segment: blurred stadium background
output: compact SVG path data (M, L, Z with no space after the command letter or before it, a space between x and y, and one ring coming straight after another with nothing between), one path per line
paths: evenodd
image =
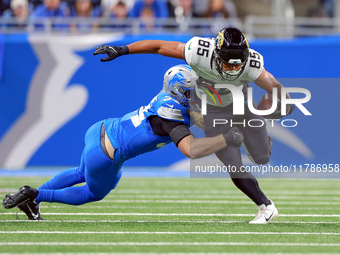
M311 164L325 164L327 172L297 173L280 177L330 177L334 179L296 179L268 178L260 180L261 189L274 201L280 212L278 221L262 226L249 225L256 211L253 203L227 179L169 178L174 177L188 177L190 162L171 144L161 149L128 161L123 168L124 177L116 189L101 201L80 206L72 206L55 203L42 203L41 210L45 221L29 221L19 209L7 210L0 208L0 252L10 254L175 254L182 252L195 254L339 254L340 238L339 203L339 166L339 149L340 137L338 133L340 100L339 72L340 46L340 0L91 0L43 0L0 0L0 196L14 192L24 184L37 187L64 168L78 165L84 144L84 135L89 126L101 119L120 116L148 103L162 88L164 72L169 68L184 61L153 55L124 56L112 62L102 63L99 56L91 56L98 45L106 44L122 46L143 39L177 40L185 43L194 35L214 37L221 27L236 26L244 30L250 41L250 47L264 55L265 67L287 87L302 87L311 91L311 100L304 105L313 115L305 116L298 108L287 119L293 119L298 123L296 127L283 127L280 121L267 130L275 142L270 164L285 166ZM264 91L253 85L255 100L259 100ZM203 159L206 164L217 160L212 156ZM192 131L198 136L203 134L195 126ZM257 177L278 177L267 173ZM245 155L244 164L251 164ZM295 124L289 120L286 125Z
M265 67L287 87L304 87L312 93L312 99L305 105L313 116L305 116L297 109L289 119L297 120L298 126L290 128L284 127L278 122L268 131L274 139L274 149L270 164L274 165L307 164L339 164L337 145L340 141L336 131L339 121L337 110L339 106L339 81L338 60L340 56L340 1L336 0L179 0L91 0L70 0L66 1L52 0L2 0L0 23L0 167L4 170L32 167L46 167L56 169L61 166L77 166L84 145L83 138L88 127L93 123L104 118L117 117L148 103L162 87L163 75L168 68L184 61L153 55L125 56L108 63L99 62L100 57L91 56L96 46L103 44L124 45L143 39L175 40L185 42L195 35L213 37L224 26L236 26L244 30L250 41L250 46L264 55ZM190 163L172 144L161 150L138 157L126 163L126 167L160 167L187 170ZM255 87L255 100L259 99L265 92ZM194 128L193 132L200 136L200 131ZM245 156L245 164L249 162Z

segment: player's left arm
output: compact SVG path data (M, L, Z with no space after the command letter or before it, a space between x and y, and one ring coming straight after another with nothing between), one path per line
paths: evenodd
M214 137L204 138L196 138L191 134L182 139L178 144L177 146L180 151L186 156L192 159L195 159L210 155L211 154L217 151L226 147L227 145L226 141L221 133L220 135Z
M263 67L263 69L260 75L254 82L255 84L263 89L270 94L272 94L273 88L277 88L278 98L280 101L281 99L281 91L283 87L283 86L274 76ZM293 111L296 108L292 105L287 105L287 115L290 115ZM286 98L289 99L290 97L289 93L286 93Z
M222 134L212 137L196 138L189 132L188 128L184 125L177 125L169 134L169 135L180 151L186 156L192 159L195 159L210 155L215 152L228 146L235 146L240 147L243 141L243 134L238 128L234 127L230 129L227 133Z

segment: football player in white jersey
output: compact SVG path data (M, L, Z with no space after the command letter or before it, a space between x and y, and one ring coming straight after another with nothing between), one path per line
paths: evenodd
M99 46L93 54L107 54L107 57L100 59L104 62L112 60L120 56L130 54L151 53L185 60L209 88L216 93L207 98L207 113L204 117L204 132L208 138L226 132L231 128L230 121L245 123L250 119L263 121L263 117L253 114L245 103L245 115L233 115L232 94L228 89L220 89L214 88L214 84L229 84L241 87L246 101L248 84L252 82L270 94L276 87L280 96L282 85L265 69L262 55L249 47L246 36L237 28L223 28L215 38L194 37L186 43L172 41L152 40L139 41L123 47L105 45ZM261 190L255 177L249 172L238 171L229 173L232 180L236 186L258 205L259 210L251 224L265 224L279 215L278 211L273 202L267 198ZM268 136L265 125L258 127L252 127L245 125L237 125L244 135L244 146L250 159L257 164L267 164L271 155L272 140ZM229 146L215 153L226 166L231 166L240 170L243 166L240 148L235 146ZM224 119L229 120L228 124L215 126L212 122L216 119ZM280 110L275 112L268 118L277 119L283 117ZM291 114L294 109L293 105L287 105L287 115ZM196 93L199 98L200 93Z

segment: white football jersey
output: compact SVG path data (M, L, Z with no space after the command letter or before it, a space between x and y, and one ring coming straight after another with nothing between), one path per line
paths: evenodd
M223 80L219 73L217 71L215 62L213 58L213 54L215 47L215 38L208 38L194 37L186 43L185 50L185 61L189 64L199 77L203 78L211 82L211 86L214 87L214 84L228 84L238 86L242 86L245 84L255 81L260 75L263 70L264 64L262 55L252 49L249 49L249 57L241 73L237 79L231 81L227 80ZM222 106L218 99L218 96L214 93L207 97L207 104L214 105L220 107L224 107L232 103L233 100L231 92L227 89L215 89L222 101ZM196 88L196 93L199 97L203 92L200 88Z

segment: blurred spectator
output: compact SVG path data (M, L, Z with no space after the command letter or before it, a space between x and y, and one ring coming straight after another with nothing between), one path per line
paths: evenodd
M6 10L10 8L10 0L1 0L0 3L0 15Z
M66 3L67 3L67 4L71 10L75 4L76 0L61 0ZM101 0L91 0L92 6L94 8L101 6ZM37 1L42 1L40 0L34 0Z
M112 18L117 18L122 19L127 17L128 11L127 5L126 5L124 1L118 1L117 3L113 5L108 8L109 12L109 14L108 16Z
M66 3L65 2L61 3L61 0L44 0L43 3L35 8L32 15L34 17L69 17L70 15L70 11Z
M153 30L155 23L154 19L155 17L155 13L153 9L149 6L146 5L141 12L140 17L142 24L141 26L147 30L148 31L149 31Z
M195 0L194 3L193 8L193 12L196 16L201 17L215 17L220 16L232 18L236 18L237 16L237 10L233 1L231 0Z
M10 9L6 10L3 14L3 17L5 21L5 23L10 22L5 26L10 27L26 27L26 23L29 16L29 7L28 0L11 0L10 5ZM12 19L12 21L9 20Z
M131 17L139 17L141 16L143 11L148 8L152 10L153 14L154 17L159 18L165 18L169 16L169 13L167 3L163 0L137 0L134 5L132 9L129 13L130 18ZM146 13L149 13L148 15L150 15L150 10L146 10Z
M169 12L169 17L175 17L177 21L181 21L180 20L193 17L193 9L192 11L193 5L194 0L171 0L169 6L170 11Z
M103 12L103 16L110 16L111 9L110 11L110 9L116 6L124 6L124 10L126 7L127 12L129 12L132 8L135 2L135 0L101 0L101 7Z
M196 16L193 12L193 8L194 0L171 0L168 5L169 7L169 17L175 18L177 25L175 26L170 25L166 26L170 28L175 28L180 30L183 31L190 29L190 21L191 18ZM196 26L192 26L191 24L191 27L196 28L198 27Z
M309 8L307 11L307 17L316 18L321 18L328 17L328 16L324 9L320 6L316 6L316 7Z
M103 28L127 28L128 26L126 23L126 18L128 14L128 8L125 1L121 0L117 1L111 1L112 5L111 6L107 6L103 16L107 18L108 20L106 25L102 25ZM108 4L108 3L109 2L105 3Z
M33 21L35 22L35 27L38 28L43 28L47 29L52 28L56 30L64 30L68 28L69 26L65 19L62 18L69 17L70 17L70 10L66 2L61 2L61 0L44 0L43 3L35 8L31 16ZM49 21L51 21L52 22L51 27L49 27ZM53 19L43 19L45 18L55 18Z
M99 18L101 13L101 11L100 6L95 7L93 6L93 2L90 0L75 0L73 5L71 8L71 16L77 18L74 23L73 21L71 27L71 31L78 32L89 32L94 29L98 28L98 24L95 19L90 19L91 18Z
M95 7L93 6L93 2L90 0L75 0L74 3L74 4L71 9L71 16L74 17L94 17L92 18L100 17L101 11L99 6Z
M31 8L34 9L38 6L42 4L43 4L43 0L29 0L29 4L33 7Z
M328 17L334 17L335 13L335 10L336 0L319 0L319 3L321 7Z
M228 18L235 18L237 17L237 13L236 8L233 2L229 0L210 0L208 10L205 16L208 17L221 18L219 17Z

